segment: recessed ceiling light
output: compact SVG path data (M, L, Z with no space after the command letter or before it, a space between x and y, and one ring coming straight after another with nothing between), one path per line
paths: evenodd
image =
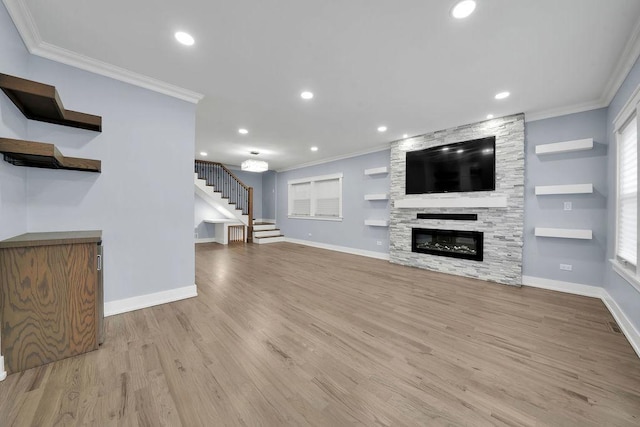
M504 99L510 96L510 93L507 91L503 91L505 92L501 92L495 95L495 99L499 100Z
M303 93L302 91L301 95L300 95L302 99L309 100L313 98L314 96L313 92L305 91Z
M488 114L487 117L487 119L493 119L494 117L494 115L492 114Z
M193 37L189 34L185 32L180 31L175 33L175 37L177 41L184 45L189 46L193 45L195 41Z
M387 131L387 127L385 126L380 126L377 128L378 132L383 132Z
M408 134L403 134L403 138L408 138Z
M459 149L458 148L457 153L462 153L465 151L463 149Z
M240 128L238 131L239 133L244 135L248 134L248 130L243 128Z
M205 151L201 152L200 153L201 156L205 156L206 157L207 156L207 152L203 152Z
M315 152L318 151L318 147L314 146L310 148L310 150Z
M476 7L476 2L473 0L464 0L459 2L455 5L451 11L452 16L457 19L462 19L467 17L472 14Z

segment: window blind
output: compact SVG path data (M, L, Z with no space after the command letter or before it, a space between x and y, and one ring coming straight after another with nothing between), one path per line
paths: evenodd
M635 266L637 265L637 205L638 201L637 148L637 118L635 117L619 132L618 205L617 255L623 260Z
M297 216L310 216L311 212L311 183L307 183L293 184L291 187L293 194L293 199L292 210L291 214Z
M340 183L339 179L333 179L329 180L319 181L314 182L314 189L316 204L315 214L318 216L329 217L339 217L340 213Z

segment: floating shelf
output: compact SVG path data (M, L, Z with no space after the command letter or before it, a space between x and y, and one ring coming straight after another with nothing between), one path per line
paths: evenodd
M535 236L540 237L569 238L567 239L579 239L592 240L592 230L588 229L568 229L548 228L544 228L536 227L534 231Z
M486 196L484 197L458 197L424 198L411 198L396 200L394 203L395 208L431 208L464 207L469 208L490 207L503 208L507 207L507 196Z
M364 195L364 199L367 200L371 201L376 200L388 200L389 198L389 194L385 193L380 193L382 194L368 194Z
M65 109L54 86L44 84L0 73L0 87L22 113L29 119L100 132L102 128L102 117L73 111Z
M369 220L365 220L364 224L368 226L388 227L389 223L389 221L387 220L379 220L367 219Z
M4 153L4 160L16 166L22 166L55 169L76 170L80 171L97 172L101 172L101 161L81 158L66 157L61 154L53 144L44 143L2 138L0 138L0 153Z
M385 166L386 167L381 167L368 169L364 170L364 175L372 175L385 174L389 172L389 168Z
M535 195L549 195L572 194L589 194L593 193L593 184L589 183L589 184L560 185L544 186L535 186Z
M539 145L535 146L535 153L539 155L540 154L555 154L579 151L588 150L593 149L593 138L589 138L587 139L575 140L555 143Z

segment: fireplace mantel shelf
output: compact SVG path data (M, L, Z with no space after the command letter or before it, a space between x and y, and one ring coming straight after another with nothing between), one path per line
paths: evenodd
M460 197L440 197L418 198L412 198L396 199L394 202L394 208L447 208L451 207L470 208L480 208L484 207L503 208L507 208L507 196L501 196L468 197L462 196Z

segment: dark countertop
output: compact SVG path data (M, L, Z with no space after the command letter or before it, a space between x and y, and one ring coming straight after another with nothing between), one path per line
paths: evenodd
M46 232L27 233L10 238L0 242L0 249L4 248L29 247L59 245L68 244L99 243L102 239L102 230L89 230L87 231Z

